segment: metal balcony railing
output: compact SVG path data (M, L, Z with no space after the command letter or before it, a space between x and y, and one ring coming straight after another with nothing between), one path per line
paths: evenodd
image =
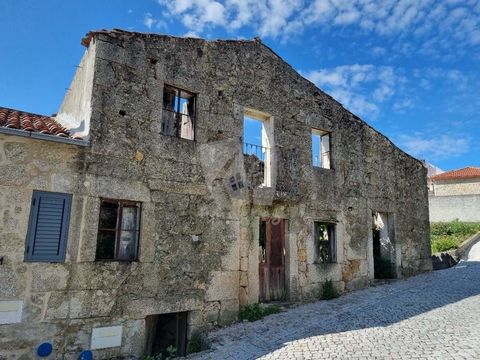
M266 157L267 156L270 149L269 148L258 145L247 143L245 142L243 146L243 153L246 155L253 155L257 157L260 160L264 162Z

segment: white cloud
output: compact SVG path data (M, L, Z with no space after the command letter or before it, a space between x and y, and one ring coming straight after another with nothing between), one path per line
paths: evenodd
M414 104L413 105L413 100L409 98L403 98L403 99L396 101L393 105L393 110L397 112L401 113L405 112L405 110L412 108Z
M354 64L352 65L340 66L333 68L316 70L304 73L303 75L343 104L348 109L368 119L374 119L380 114L380 105L395 95L405 81L403 77L395 72L394 68L387 66L376 66L369 64Z
M186 37L195 38L199 38L199 36L196 32L190 31L186 33L182 36Z
M158 28L158 29L162 28L166 28L166 24L163 20L153 17L154 16L150 13L145 13L144 19L143 20L143 24L150 30L154 27Z
M434 137L421 133L417 133L412 135L404 134L399 137L399 144L406 152L418 158L425 159L431 161L435 161L456 158L470 151L470 139L465 137L459 137L450 133L446 134L441 134Z
M371 49L372 56L373 55L377 57L381 57L384 56L387 52L387 51L384 47L376 46Z
M219 26L223 27L227 26L226 21L225 5L218 1L212 0L177 0L173 1L167 0L158 0L158 3L167 9L168 15L179 18L185 27L196 33L202 32L206 26Z
M144 17L144 21L143 22L146 27L150 29L151 29L155 21L151 13L146 13Z
M476 0L453 1L449 0L385 0L379 1L365 0L185 0L157 0L165 12L164 21L180 20L189 31L201 33L209 28L220 27L229 31L235 31L245 27L251 28L261 36L285 39L303 32L306 27L320 28L345 27L356 27L358 31L371 32L382 36L397 37L402 41L404 35L409 34L420 40L420 51L425 54L440 56L440 50L456 49L465 53L465 46L480 46L480 2ZM150 28L153 24L146 20L145 25ZM410 44L409 53L415 50Z

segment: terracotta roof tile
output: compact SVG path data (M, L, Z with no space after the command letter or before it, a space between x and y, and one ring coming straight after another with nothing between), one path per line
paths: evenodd
M28 132L32 132L68 138L73 138L68 130L55 121L54 117L45 116L22 111L1 107L0 108L0 127L22 130Z
M431 177L432 180L450 180L459 179L476 178L480 178L480 167L466 167L464 168L450 171L437 175Z

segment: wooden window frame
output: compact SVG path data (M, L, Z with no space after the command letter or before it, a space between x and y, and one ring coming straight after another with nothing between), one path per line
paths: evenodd
M176 127L174 135L166 134L161 129L161 134L166 136L175 137L181 139L192 141L196 141L197 119L197 100L198 94L194 92L187 90L183 89L179 87L164 83L162 98L162 111L167 111L173 113L175 116L175 121ZM181 130L179 125L183 114L180 108L180 103L178 100L178 104L175 104L175 108L173 110L169 109L164 106L163 98L167 89L173 90L178 92L178 98L182 98L187 99L181 95L184 94L189 95L189 98L192 98L194 103L193 106L193 115L189 114L193 124L193 139L183 138L180 133Z
M319 146L320 146L318 155L319 159L318 161L318 165L315 164L313 149L313 142L311 139L311 147L312 167L319 169L329 170L333 170L332 147L332 133L333 132L317 128L311 128L311 138L314 134L319 137ZM325 136L328 136L328 150L323 152L322 151L322 142ZM324 155L328 156L329 166L325 167L323 159Z
M314 221L313 231L314 253L314 264L333 264L337 263L336 234L336 223L332 222L324 221ZM317 233L316 228L322 225L327 226L328 241L326 241L327 243L329 253L328 254L328 261L321 261L320 257L318 240L316 238Z
M137 201L103 198L102 198L100 200L99 223L97 233L97 238L96 261L107 261L130 262L134 262L138 261L139 246L141 231L141 223L142 203ZM115 232L115 238L114 255L112 259L104 259L98 258L98 240L100 232ZM123 230L126 231L131 231L136 233L135 252L133 259L123 259L119 258L120 237ZM114 204L118 206L115 229L105 228L100 228L100 215L103 202L104 203ZM121 229L122 220L124 207L133 207L137 208L137 217L136 228L135 230Z

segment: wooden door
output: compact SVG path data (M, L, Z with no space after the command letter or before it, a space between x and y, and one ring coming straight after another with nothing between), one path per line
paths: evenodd
M259 249L260 254L259 265L260 301L263 302L281 300L285 298L285 219L268 218L260 220Z

